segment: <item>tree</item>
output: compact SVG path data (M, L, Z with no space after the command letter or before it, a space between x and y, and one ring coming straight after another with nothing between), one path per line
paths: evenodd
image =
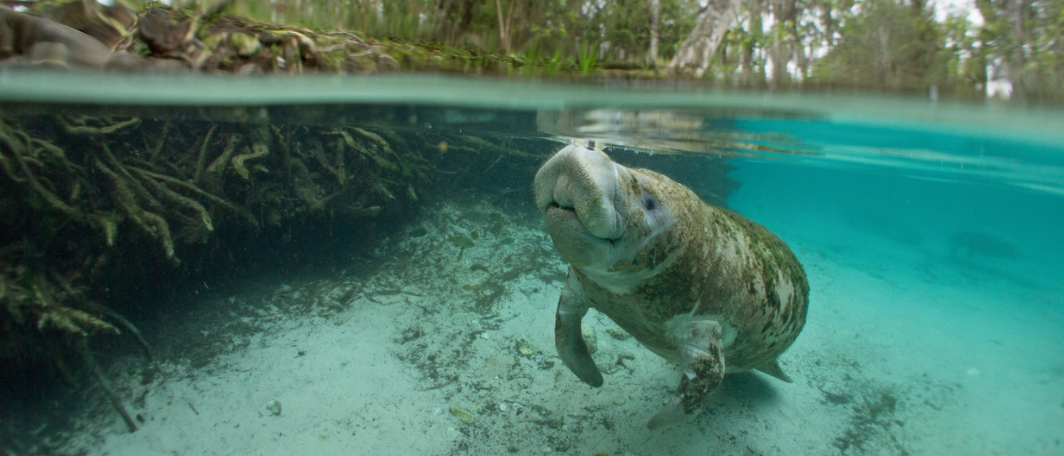
M692 70L696 76L701 76L711 65L713 57L725 35L734 22L741 8L742 0L711 0L699 12L696 25L683 41L670 63L670 68L685 70Z
M659 53L659 39L658 28L660 12L660 0L651 0L650 11L650 41L647 60L649 64L656 67Z
M676 72L746 87L857 87L883 90L924 91L934 84L940 94L978 95L994 77L1012 82L1015 98L1023 100L1064 100L1064 0L975 0L986 24L976 25L959 15L936 23L930 0L707 0L648 0L304 0L297 2L234 0L234 12L259 19L356 30L370 35L453 46L476 55L491 52L510 54L529 68L548 66L556 71L575 69L578 56L595 57L606 68L641 68L665 59Z
M1012 84L1014 98L1029 101L1040 99L1064 99L1064 0L977 0L977 6L985 21L985 25L979 32L979 38L987 48L986 56L990 67L996 70L994 74L1005 75Z
M860 3L860 13L848 20L840 30L841 37L837 45L813 66L812 77L814 82L830 86L849 86L895 90L925 90L935 82L928 77L943 43L929 11L924 10L922 0L913 0L912 4L906 5L896 0L866 0Z

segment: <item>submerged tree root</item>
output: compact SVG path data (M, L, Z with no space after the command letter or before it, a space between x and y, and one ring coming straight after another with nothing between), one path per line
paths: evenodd
M140 332L138 328L121 315L107 307L92 301L87 301L86 305L106 315L118 323L132 334L144 351L145 355L149 362L154 365L155 359L152 351L149 345Z
M14 322L34 324L40 337L53 338L53 341L44 340L43 347L49 347L61 375L73 384L73 378L68 371L64 359L68 353L63 347L71 346L90 369L114 406L133 433L137 428L126 408L103 373L88 345L88 338L97 333L121 334L120 330L102 318L108 317L133 334L143 349L150 364L154 369L154 359L150 346L133 324L113 310L84 298L84 288L71 285L71 279L61 276L53 270L50 274L26 266L25 249L17 243L0 248L0 302ZM19 341L10 340L11 334L0 334L5 344Z
M154 213L146 211L139 205L136 197L125 179L109 168L101 161L97 159L95 165L112 183L118 205L129 218L146 233L161 242L167 259L174 259L174 247L168 224L164 218Z
M81 356L83 360L91 369L98 382L129 429L131 433L137 431L138 427L129 414L124 404L114 391L88 347L87 336L76 338L75 345L76 349Z

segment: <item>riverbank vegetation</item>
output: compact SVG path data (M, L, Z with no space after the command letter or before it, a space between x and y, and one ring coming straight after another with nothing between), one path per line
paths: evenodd
M198 71L307 73L324 71L354 73L408 71L561 79L690 80L699 85L752 90L869 90L968 99L997 96L1025 103L1058 102L1064 99L1064 0L975 0L968 8L924 0L559 0L545 2L525 0L306 0L287 2L260 0L175 0L170 3L117 0L114 6L102 6L93 0L64 0L39 2L11 1L3 2L21 12L80 30L100 41L102 46L71 43L72 37L36 23L47 32L21 38L31 27L10 25L13 42L0 58L23 54L33 63L76 60L133 70L181 67ZM65 41L67 53L53 46L32 46L34 40ZM94 57L101 48L121 52L121 58ZM33 22L13 13L4 13L11 24ZM146 57L154 64L146 64L135 57Z
M525 0L358 0L347 2L324 0L274 3L263 0L238 0L229 7L232 13L261 20L357 31L367 36L439 46L476 55L490 54L510 57L508 73L543 75L566 74L581 76L646 78L695 77L725 86L780 89L816 89L853 88L979 97L986 95L988 85L1011 86L1013 98L1026 101L1059 100L1064 96L1064 0L975 0L968 10L922 0L612 0L604 1L562 0L545 2ZM738 11L701 71L678 71L675 56L704 14L731 9Z

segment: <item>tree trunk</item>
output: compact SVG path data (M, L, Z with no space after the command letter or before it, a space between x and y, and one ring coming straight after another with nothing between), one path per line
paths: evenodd
M514 7L517 0L510 0L508 8L505 17L504 17L500 0L495 0L497 14L499 25L499 32L501 44L507 56L511 53L512 29L512 22L514 11Z
M751 85L754 80L753 74L754 68L754 51L760 45L763 25L761 18L761 0L750 0L747 7L749 15L749 33L751 37L743 46L740 64L742 68L742 79L744 84Z
M834 37L835 32L834 25L835 20L832 15L833 10L831 1L825 1L820 4L821 8L824 31L826 45L829 51L835 46Z
M772 30L772 45L769 53L772 63L772 73L769 80L769 87L773 89L779 88L785 76L786 61L790 59L784 57L783 43L784 39L781 33L782 28L779 24L784 20L785 14L782 10L783 8L781 0L777 0L772 3L772 12L774 20L774 24Z
M647 61L653 67L657 67L659 48L659 26L660 0L651 0L650 9L650 22L649 26L650 34L650 40Z
M809 60L806 55L805 48L802 43L802 37L798 30L798 18L803 15L801 8L796 0L790 0L789 10L790 12L789 17L790 47L790 57L796 61L799 72L803 78L807 75Z
M1028 31L1025 26L1026 12L1029 8L1030 0L1012 0L1010 13L1013 29L1011 56L1007 73L1013 87L1012 97L1025 102L1028 97L1028 83L1031 78L1026 77L1024 69L1027 61L1024 51L1024 43L1029 43L1028 36Z
M702 10L699 14L696 26L684 40L676 54L670 62L670 67L674 69L693 71L696 76L701 76L711 65L713 56L724 37L728 29L735 21L740 9L742 0L710 0L707 7Z
M469 30L473 16L475 5L475 0L465 0L462 6L461 20L456 35L460 36Z
M793 57L793 51L795 47L795 41L793 29L796 19L796 0L777 0L773 6L773 15L776 23L773 34L774 41L771 54L773 66L770 87L774 89L785 87L790 81L787 66Z

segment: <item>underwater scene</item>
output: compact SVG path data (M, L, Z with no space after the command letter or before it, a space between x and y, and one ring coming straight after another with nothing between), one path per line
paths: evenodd
M0 442L8 455L569 454L577 455L836 454L1064 454L1064 114L1054 109L875 96L713 91L674 86L565 84L424 76L345 76L292 79L55 73L4 69L0 74Z

